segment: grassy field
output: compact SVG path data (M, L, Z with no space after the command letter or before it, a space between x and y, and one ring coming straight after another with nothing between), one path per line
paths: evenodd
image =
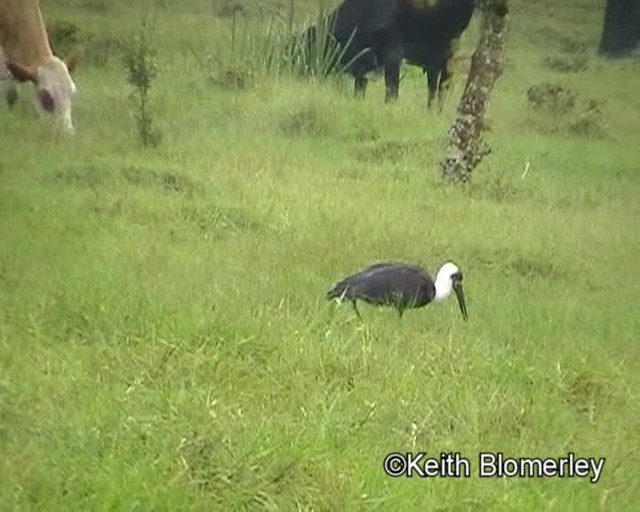
M156 148L139 145L125 70L115 44L139 26L148 3L58 0L43 3L47 23L73 22L92 46L77 74L76 137L63 138L36 117L25 100L11 111L0 104L0 506L4 510L612 510L636 510L640 494L640 318L639 313L640 61L602 59L596 55L602 16L601 0L512 2L505 71L493 94L486 137L493 149L467 186L449 187L441 184L439 164L478 33L478 15L462 40L455 82L442 114L427 110L425 83L418 69L405 67L397 104L383 105L384 81L373 82L364 101L353 100L350 79L319 83L252 70L240 34L230 55L231 18L218 16L223 2L166 0L156 11L158 77L151 91L154 121L163 138ZM395 312L362 306L363 322L348 307L325 302L324 295L331 282L372 262L389 258L417 262L432 270L450 258L464 270L469 322L462 321L455 300L406 313L400 322ZM475 463L481 451L499 451L514 457L607 457L601 479L595 485L583 478L478 478ZM383 473L383 458L390 452L459 452L473 462L471 478L390 478ZM526 95L531 85L556 84L577 95L573 104L560 93L534 105ZM253 33L265 15L251 10L236 20L239 34ZM297 2L296 20L316 11L316 1ZM236 87L223 80L229 70L243 71L244 83Z

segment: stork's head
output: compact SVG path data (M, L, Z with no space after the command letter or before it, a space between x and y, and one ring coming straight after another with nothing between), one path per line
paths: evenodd
M457 265L451 262L446 262L439 270L436 277L435 284L436 294L433 301L439 301L443 300L450 295L452 288L455 293L457 298L462 315L465 320L468 318L463 287L462 285L463 277L462 273Z

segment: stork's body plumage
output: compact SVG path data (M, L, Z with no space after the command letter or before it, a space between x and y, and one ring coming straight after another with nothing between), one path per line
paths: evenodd
M396 307L401 318L405 309L422 307L432 302L437 302L447 297L453 289L456 293L462 314L466 321L467 314L462 285L462 274L456 265L452 263L447 263L441 267L436 276L435 280L423 269L417 265L395 262L387 262L374 264L334 284L327 293L327 299L347 299L351 301L358 316L360 316L356 304L358 299L374 305Z

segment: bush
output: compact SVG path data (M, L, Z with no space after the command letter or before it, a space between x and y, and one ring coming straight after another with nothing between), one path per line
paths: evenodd
M133 86L134 90L131 95L133 108L133 115L137 124L139 137L143 146L155 146L159 144L161 137L159 132L153 127L153 116L150 104L150 91L153 83L157 76L157 66L155 58L155 24L147 19L143 19L141 28L134 33L125 49L124 56L124 62L127 72L127 82Z

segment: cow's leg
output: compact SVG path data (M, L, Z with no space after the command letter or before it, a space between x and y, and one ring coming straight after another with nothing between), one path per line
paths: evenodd
M451 84L452 74L449 62L447 62L443 68L441 72L438 87L438 107L441 112L444 102Z
M364 98L368 82L367 78L363 75L355 75L354 78L354 93L357 98Z
M389 102L397 99L399 86L400 74L400 67L403 56L399 33L396 26L382 33L372 36L373 45L372 50L375 57L374 63L375 67L384 69L385 83L385 102Z
M426 68L425 72L427 76L428 90L428 107L431 107L432 104L439 86L440 71L433 68Z
M386 86L385 102L395 101L398 97L400 66L400 59L394 59L387 61L384 68L385 74L385 88Z

